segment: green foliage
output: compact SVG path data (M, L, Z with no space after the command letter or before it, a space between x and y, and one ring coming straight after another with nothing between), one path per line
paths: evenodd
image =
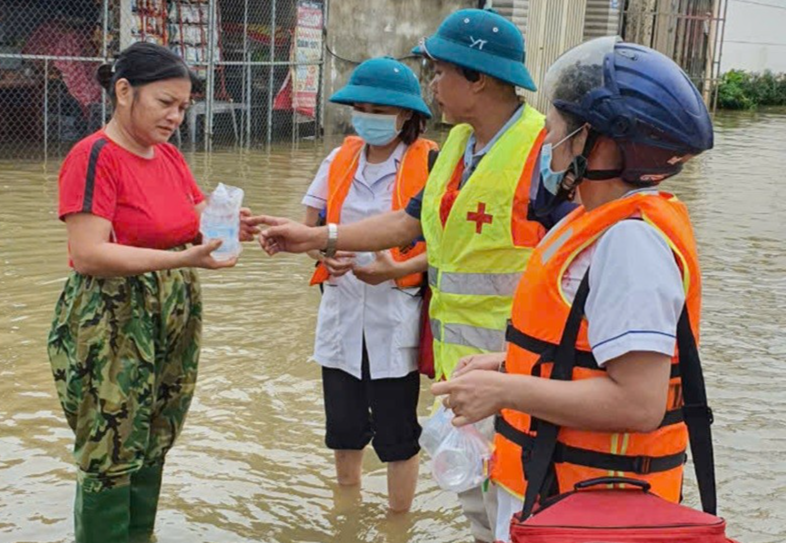
M774 74L768 70L763 73L750 73L739 70L731 70L723 75L718 90L718 107L725 109L754 109L760 106L786 106L786 74Z

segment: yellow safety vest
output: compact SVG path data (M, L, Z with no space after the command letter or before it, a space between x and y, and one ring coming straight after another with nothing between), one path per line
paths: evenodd
M421 220L428 253L428 277L432 295L429 311L433 336L436 379L449 378L460 358L475 353L504 351L504 335L516 287L538 237L527 236L533 240L532 247L521 247L514 244L512 225L514 203L528 205L531 171L523 172L527 164L529 171L534 166L545 118L541 113L527 105L520 119L499 138L459 192L443 229L440 217L440 205L458 163L462 160L472 128L464 123L453 128L434 166L425 188ZM533 229L543 229L539 224L533 222Z

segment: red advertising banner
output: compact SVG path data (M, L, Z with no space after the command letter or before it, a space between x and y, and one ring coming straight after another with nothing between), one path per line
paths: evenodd
M294 34L294 66L292 72L293 83L292 104L295 111L307 117L314 118L316 111L316 106L319 89L321 67L319 63L322 57L323 4L304 0L300 0L297 5L297 23Z

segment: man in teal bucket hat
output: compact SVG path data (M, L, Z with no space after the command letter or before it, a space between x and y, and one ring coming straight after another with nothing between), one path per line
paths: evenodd
M432 293L429 312L437 379L449 379L455 368L497 357L492 351L502 350L515 287L531 253L548 228L570 209L570 204L553 209L548 213L534 213L547 198L538 174L538 157L544 134L544 115L520 101L515 88L537 89L524 65L525 55L524 37L514 24L491 10L465 9L449 15L434 34L412 50L434 62L435 76L430 88L446 119L456 125L451 131L430 174L424 191L410 200L406 210L389 213L350 225L308 228L287 219L259 216L253 223L270 225L260 242L268 253L301 252L313 249L371 251L399 246L422 234L427 242L428 282ZM476 541L493 542L497 490L476 488L458 495ZM493 419L479 422L479 428L490 440L493 435Z
M512 23L491 10L466 9L458 11L445 19L434 35L423 40L412 52L490 76L510 85L533 91L537 89L525 65L525 44L520 30Z

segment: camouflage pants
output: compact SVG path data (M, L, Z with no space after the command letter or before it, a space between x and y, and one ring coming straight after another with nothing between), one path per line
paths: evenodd
M75 433L74 457L79 471L79 481L87 492L96 492L128 483L131 475L143 466L161 463L181 430L194 392L197 375L202 316L200 287L195 270L183 269L118 278L98 278L72 273L56 306L55 316L48 341L48 351L58 395L68 423Z

